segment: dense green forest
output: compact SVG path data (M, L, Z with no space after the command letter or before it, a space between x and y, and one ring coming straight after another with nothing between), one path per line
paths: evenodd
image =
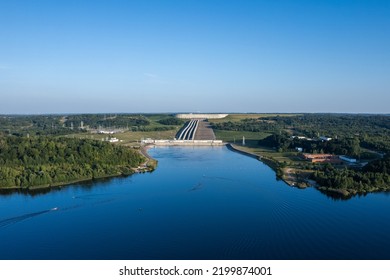
M136 151L126 147L115 145L105 142L91 140L67 138L63 137L59 138L49 137L32 137L0 136L0 187L17 187L26 188L36 186L49 186L58 185L74 181L84 180L117 175L127 175L133 173L132 168L139 166L144 160L142 156Z
M327 164L320 170L313 173L313 179L320 185L324 187L338 190L342 190L350 192L367 192L383 190L390 190L390 156L385 156L387 157L369 163L363 168L359 170L346 168L338 169L329 164Z
M390 116L386 115L365 115L343 114L300 114L295 116L286 116L262 117L254 119L247 119L237 122L230 122L212 123L213 129L237 131L270 132L270 133L289 136L293 135L297 135L315 139L321 136L326 136L343 141L346 139L358 139L360 148L362 147L384 152L390 151Z
M34 135L64 135L69 134L74 132L70 127L66 127L64 123L65 117L54 115L0 115L0 133L2 132L6 134L19 136Z
M291 150L295 151L295 148L302 148L304 153L325 153L342 155L346 155L357 158L369 156L361 153L360 141L358 137L339 139L333 139L332 141L310 140L310 141L303 139L293 138L285 133L283 134L273 134L263 139L259 140L259 145L274 148L278 150L279 152L283 152Z
M182 119L181 119L174 117L167 117L169 118L165 118L158 121L160 124L167 125L176 125L174 126L181 125L182 125L186 122Z
M72 123L74 127L80 128L81 122L83 122L83 126L92 128L107 127L116 127L127 128L131 129L133 127L139 128L148 126L151 122L147 118L146 116L140 115L116 114L83 114L81 115L70 115L66 117L65 123L66 127L70 127Z
M108 128L117 128L132 131L163 131L175 129L174 126L183 124L181 120L168 115L145 115L123 114L84 114L80 115L72 115L66 116L65 125L67 128L72 126L81 129L81 123L83 124L83 128L95 129Z
M183 124L182 120L176 118L171 115L165 114L158 115L122 114L76 114L72 115L0 115L0 132L10 135L22 136L47 135L65 135L101 129L117 129L121 131L166 131L176 129L176 126Z

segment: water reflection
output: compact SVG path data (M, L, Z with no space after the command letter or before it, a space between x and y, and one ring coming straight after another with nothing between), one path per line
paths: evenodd
M33 197L62 191L66 188L74 188L79 189L77 188L88 190L92 190L99 183L109 183L110 181L115 179L115 177L110 177L106 178L92 179L72 184L60 186L40 188L32 188L10 189L4 189L0 188L0 196L8 196L18 194L29 196ZM127 176L118 176L123 178Z
M390 253L390 212L389 193L379 193L352 197L346 200L331 193L323 193L313 188L301 189L289 187L281 181L275 180L275 172L258 160L232 152L225 148L196 148L168 147L148 150L152 156L159 159L159 166L154 173L139 174L124 178L112 178L57 188L28 191L12 191L0 196L0 258L7 259L390 259Z

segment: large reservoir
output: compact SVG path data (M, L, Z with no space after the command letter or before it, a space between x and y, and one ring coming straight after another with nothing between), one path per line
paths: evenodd
M0 259L7 259L390 259L390 196L386 193L375 193L346 200L329 197L312 188L302 190L290 187L276 179L274 171L260 161L231 151L224 147L157 147L149 150L150 155L158 160L158 167L154 172L64 187L43 192L0 194Z

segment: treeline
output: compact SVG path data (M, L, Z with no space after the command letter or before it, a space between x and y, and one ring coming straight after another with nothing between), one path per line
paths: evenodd
M360 147L372 149L377 151L390 152L390 116L386 115L366 115L344 114L298 114L294 116L275 116L246 119L236 122L211 123L214 129L232 131L270 132L276 135L282 135L284 134L302 136L315 139L321 136L326 136L334 139L338 139L337 149L345 149L348 145L343 145L342 141L353 141L359 141ZM326 144L315 147L316 143L308 144L308 142L306 147L308 151L335 150L337 147L326 147ZM285 143L281 145L275 145L275 147L281 146L282 150L291 143ZM345 154L355 155L358 153L351 151L338 153Z
M390 116L386 115L374 115L352 114L302 114L294 116L279 116L259 118L258 121L276 123L281 128L288 129L292 129L297 133L309 137L317 137L320 135L325 135L335 138L335 136L344 137L349 137L352 135L360 136L364 137L374 132L380 134L387 134L390 129Z
M176 129L176 125L181 125L183 121L169 115L150 115L128 114L80 114L76 115L0 115L0 131L8 135L23 136L42 136L53 135L57 136L85 132L89 129L95 130L109 128L118 128L131 131L163 131Z
M332 139L331 141L311 140L302 139L294 138L286 134L273 134L261 140L257 143L261 146L266 146L271 148L275 148L279 152L284 152L298 148L302 148L304 153L328 153L333 154L346 155L358 158L362 156L360 145L360 140L356 137L352 138L338 139Z
M10 135L21 136L32 135L30 136L39 135L39 136L46 135L64 135L76 132L65 126L64 121L64 117L56 115L0 115L0 132Z
M320 114L298 114L294 116L269 116L242 120L234 122L213 123L214 128L222 130L240 131L268 132L272 135L258 141L258 145L273 148L279 152L290 152L300 148L307 153L324 153L346 155L359 159L373 160L362 168L355 167L343 168L333 166L329 164L305 164L304 170L311 169L313 172L312 178L322 187L351 193L362 192L367 192L390 189L390 115ZM283 176L283 168L287 166L287 162L270 162L276 166L276 171L279 177ZM320 141L320 136L331 137L331 141ZM379 152L378 154L363 150L365 148ZM295 137L291 136L301 136L307 138ZM385 157L379 159L380 155ZM300 163L294 167L299 167Z
M142 157L137 151L124 147L104 142L84 139L41 137L30 137L0 136L0 187L17 187L26 188L36 186L51 186L76 181L116 175L127 175L133 173L132 168L139 166L143 161Z
M80 128L82 121L83 123L83 127L88 127L97 129L100 127L116 127L127 128L132 129L130 128L134 127L138 129L141 127L150 125L150 121L146 117L142 115L117 114L83 114L79 115L72 115L66 116L65 127L71 127L72 123L74 128Z
M185 121L181 119L174 117L170 117L168 118L162 119L158 121L160 124L167 125L175 125L175 126L179 125L183 125Z
M361 170L347 169L337 169L329 164L325 165L322 170L313 172L313 178L317 183L323 187L334 189L359 192L367 192L383 190L390 190L390 156L386 156L385 158L372 162L367 165Z
M292 132L294 135L305 136L311 138L316 138L320 136L326 136L335 139L348 139L357 138L360 142L361 147L363 147L385 152L390 150L390 116L386 115L336 114L305 114L292 117L285 117L281 116L277 117L262 118L263 121L272 121L278 124L278 128L283 130Z
M261 119L245 119L239 122L232 122L232 121L217 123L210 123L214 130L215 129L219 130L236 131L240 131L263 132L272 132L280 130L283 127L274 121L267 120Z

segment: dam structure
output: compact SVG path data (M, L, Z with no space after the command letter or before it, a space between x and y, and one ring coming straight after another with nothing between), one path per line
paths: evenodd
M182 119L219 119L224 118L229 115L227 114L216 114L198 113L190 113L186 114L176 114L176 117Z
M197 130L199 123L200 120L196 119L191 119L188 123L183 129L179 131L178 135L177 140L194 140L195 134Z
M177 132L175 140L159 140L147 139L142 141L142 143L147 145L166 146L220 146L224 145L223 140L216 140L215 135L211 127L208 122L203 119L191 119Z

